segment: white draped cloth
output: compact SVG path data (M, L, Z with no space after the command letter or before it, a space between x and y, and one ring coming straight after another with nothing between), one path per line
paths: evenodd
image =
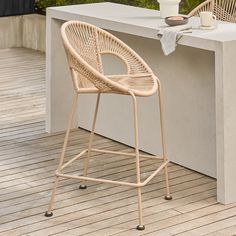
M160 36L160 40L162 47L163 53L166 55L168 55L175 51L176 45L177 45L177 41L181 38L184 33L188 33L191 32L191 26L187 25L181 25L177 26L167 27L159 30L158 33L159 38Z

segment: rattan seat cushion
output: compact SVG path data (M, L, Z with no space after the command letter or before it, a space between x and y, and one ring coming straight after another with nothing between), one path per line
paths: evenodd
M153 94L157 91L157 83L155 82L155 78L154 78L150 75L146 75L146 76L139 74L141 75L136 75L135 78L133 76L125 75L108 76L112 81L117 83L120 85L124 86L130 90L137 96L149 96Z

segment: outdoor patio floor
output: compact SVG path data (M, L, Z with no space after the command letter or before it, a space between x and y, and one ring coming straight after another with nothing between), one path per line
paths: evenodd
M49 199L54 178L54 171L57 166L63 141L64 133L45 134L45 55L39 52L21 48L15 49L0 50L0 128L0 235L14 236L19 235L63 235L67 236L74 235L79 236L86 235L100 236L117 235L121 236L152 235L158 236L173 235L194 235L223 236L236 234L236 204L224 205L216 203L216 180L175 164L170 164L170 181L173 200L168 202L163 199L165 192L165 184L163 175L158 176L143 189L144 219L146 230L141 232L135 230L138 220L136 189L128 187L89 182L86 190L79 190L79 183L75 180L62 179L57 193L54 214L51 218L44 217ZM134 159L105 154L92 158L89 175L116 179L135 180L135 164ZM82 129L77 129L72 131L67 155L67 159L71 157L85 147L90 133ZM124 145L100 136L96 135L94 145L114 150L132 151L132 149ZM157 165L149 160L142 160L142 176L144 177ZM82 166L79 162L67 170L76 173L82 173Z

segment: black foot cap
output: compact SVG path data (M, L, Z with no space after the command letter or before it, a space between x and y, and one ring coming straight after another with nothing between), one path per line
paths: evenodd
M80 184L79 189L86 189L88 187L85 185L81 185Z
M53 216L53 215L52 211L51 213L45 212L45 217L49 217Z
M168 195L163 198L166 200L172 200L172 196L170 195Z
M145 230L145 226L143 225L138 225L136 228L136 229L141 231L144 230Z

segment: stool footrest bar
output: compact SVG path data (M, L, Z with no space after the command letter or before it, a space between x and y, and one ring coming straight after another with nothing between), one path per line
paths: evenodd
M112 154L123 155L131 157L135 157L137 155L134 153L128 153L124 152L112 151L100 149L91 149L91 151L99 153L105 153ZM147 158L158 159L163 160L164 158L160 156L156 156L150 155L139 154L139 157Z
M63 169L74 161L76 160L88 151L88 149L86 149L84 150L77 155L69 161L65 163L65 164L61 166L60 170L62 170Z
M124 185L134 187L140 187L144 186L162 170L169 162L170 161L165 161L162 165L147 178L144 182L138 183L133 183L121 181L116 181L104 179L99 178L95 178L82 176L78 176L66 174L61 173L58 171L56 171L56 175L61 177L68 178L78 179L83 180L90 181L101 182L115 184L120 185Z

